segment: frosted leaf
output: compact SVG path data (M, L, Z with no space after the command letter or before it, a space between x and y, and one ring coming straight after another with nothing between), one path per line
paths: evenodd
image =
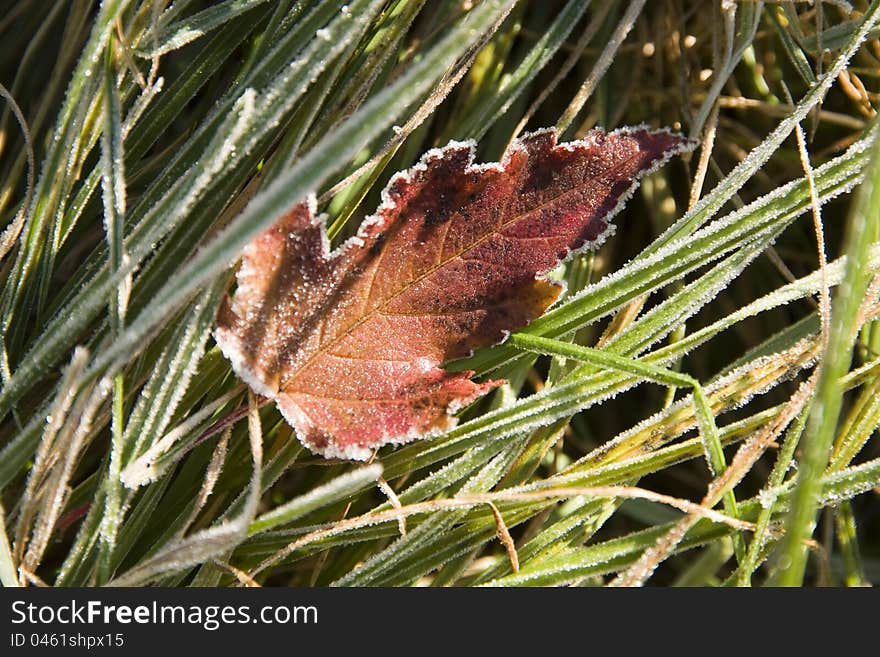
M691 145L682 137L666 131L631 128L609 133L594 130L584 140L558 144L553 130L538 131L515 141L500 163L473 165L474 143L456 142L427 152L416 166L393 177L382 193L382 204L353 237L331 253L321 217L314 217L314 198L299 205L245 248L234 296L221 307L214 336L236 373L258 393L274 400L305 446L328 457L366 459L380 446L433 435L454 425L453 413L503 382L473 383L470 372L449 373L439 367L445 361L468 356L475 348L495 344L545 311L558 298L561 287L543 276L571 253L600 243L609 230L608 219L632 193L641 175Z

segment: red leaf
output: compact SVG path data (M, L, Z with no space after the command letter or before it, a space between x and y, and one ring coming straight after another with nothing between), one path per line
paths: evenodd
M468 356L474 348L495 344L542 313L558 298L560 286L541 277L574 250L601 242L609 228L607 222L634 190L637 178L688 147L686 139L671 132L632 128L607 134L594 130L583 140L556 145L555 131L540 131L514 141L501 163L473 165L474 144L455 142L425 154L418 165L391 178L377 213L363 222L358 234L331 253L321 217L314 218L314 199L301 204L245 248L234 297L220 308L215 337L237 374L258 393L272 399L307 447L328 457L366 459L382 444L401 443L442 431L455 423L451 414L503 382L472 383L471 372L450 373L439 367L444 361Z

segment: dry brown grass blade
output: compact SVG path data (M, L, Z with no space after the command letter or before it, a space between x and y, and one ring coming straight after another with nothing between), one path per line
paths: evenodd
M511 569L514 573L519 572L520 565L518 553L513 539L500 511L494 503L488 503L494 517L496 526L496 533L499 539L506 551L511 565Z
M377 481L377 484L382 491L386 496L394 509L401 510L403 507L396 493L395 492L384 478L380 476ZM401 515L398 521L399 529L401 536L405 536L407 532L405 515Z

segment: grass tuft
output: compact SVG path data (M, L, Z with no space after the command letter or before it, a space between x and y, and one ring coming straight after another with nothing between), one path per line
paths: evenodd
M880 97L880 0L818 3L480 0L117 1L59 3L22 0L0 23L0 363L0 581L5 585L143 585L211 586L864 585L880 582L880 450L875 436L880 420L880 242L876 110ZM373 209L389 176L451 138L478 138L478 159L495 161L522 131L553 125L567 138L641 122L686 133L699 146L650 176L616 219L617 233L595 253L580 255L553 273L568 289L556 307L508 340L448 366L509 383L462 413L459 425L434 439L383 450L367 465L317 459L302 447L273 406L261 406L234 375L210 338L214 318L241 248L308 192L317 194L334 240L348 236Z

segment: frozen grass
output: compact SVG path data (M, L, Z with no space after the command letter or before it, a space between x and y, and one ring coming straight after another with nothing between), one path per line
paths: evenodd
M880 2L705 2L450 0L115 1L58 3L23 0L0 23L0 222L0 322L0 502L0 578L4 585L516 585L865 585L880 580L880 454L874 434L880 420L880 331L875 330L880 288L880 167L872 126L880 81ZM326 461L307 453L272 406L261 406L233 374L211 339L214 316L241 247L290 205L314 191L338 240L375 208L388 177L450 139L478 138L478 159L495 161L522 130L555 124L570 139L598 125L608 128L641 123L674 128L701 142L697 150L651 175L616 220L617 232L597 253L579 256L554 273L568 284L566 298L519 335L453 366L510 382L463 413L458 427L437 438L379 452L370 465Z

